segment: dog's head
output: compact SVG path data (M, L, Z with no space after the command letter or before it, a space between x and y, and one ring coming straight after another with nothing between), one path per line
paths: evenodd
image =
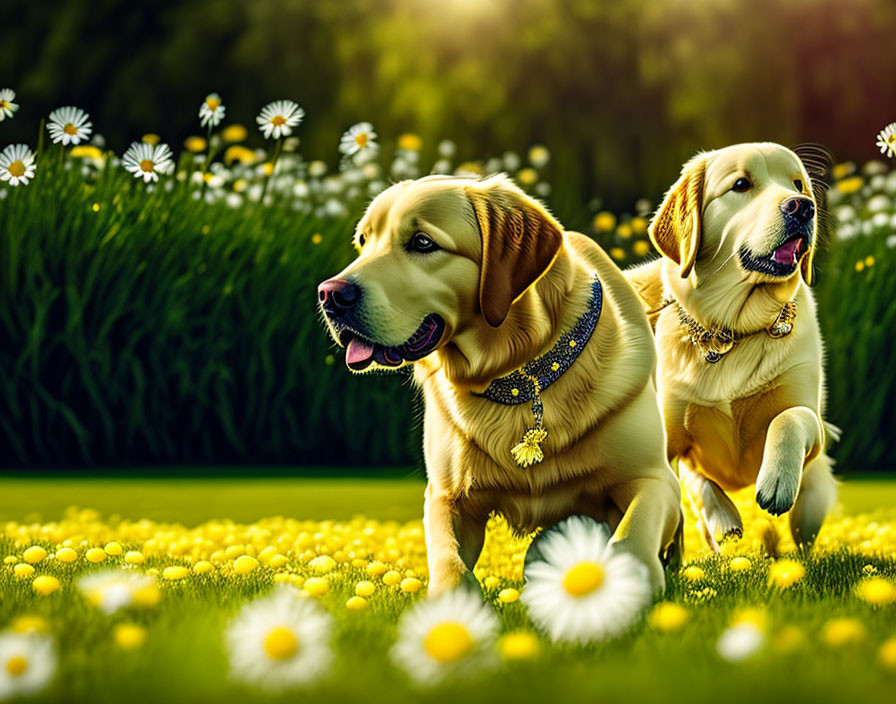
M501 175L482 180L437 176L398 183L377 196L356 227L354 243L359 256L339 274L318 286L320 305L333 338L346 349L346 364L354 371L397 367L426 357L464 331L476 325L501 326L515 301L549 269L562 244L562 228L544 208Z
M649 228L651 240L661 253L676 264L682 280L674 282L673 289L687 284L695 288L715 275L730 282L736 279L751 285L765 284L795 290L801 276L807 284L813 281L812 265L818 237L818 201L812 180L803 161L791 150L772 142L737 145L697 155L684 165L679 179L667 193Z

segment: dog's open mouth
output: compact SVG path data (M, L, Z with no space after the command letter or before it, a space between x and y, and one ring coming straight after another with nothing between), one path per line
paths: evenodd
M744 246L739 250L739 255L742 266L746 269L776 277L787 277L794 273L801 259L807 253L810 243L810 237L808 233L802 232L789 237L769 254L757 256Z
M351 329L343 328L339 333L339 341L346 349L346 365L354 371L364 370L374 362L385 367L397 367L406 362L413 362L430 354L438 345L445 331L445 322L438 314L429 314L406 342L397 346L386 346L363 337Z

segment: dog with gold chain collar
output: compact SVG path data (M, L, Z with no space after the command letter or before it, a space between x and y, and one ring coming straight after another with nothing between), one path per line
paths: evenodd
M743 535L742 519L727 492L755 484L757 503L775 516L788 512L794 541L805 546L813 542L837 494L831 460L825 452L827 436L835 437L837 430L823 421L824 388L821 338L810 285L819 231L818 204L824 189L818 178L820 151L806 150L803 160L794 152L774 143L742 144L697 155L683 166L680 178L667 193L648 231L662 258L625 273L640 294L654 326L658 353L658 387L667 435L668 454L699 515L707 542L716 550L719 540Z
M586 236L566 231L544 208L501 175L481 180L435 176L393 185L374 200L356 228L357 259L319 287L320 306L334 340L346 349L346 363L351 370L392 369L411 363L425 402L424 451L428 481L425 493L424 518L431 596L470 580L483 545L486 523L491 513L501 513L518 533L527 533L579 513L610 524L615 549L627 551L646 564L655 591L665 587L661 553L681 546L680 487L665 457L662 422L653 379L656 358L650 326L636 294L604 251Z

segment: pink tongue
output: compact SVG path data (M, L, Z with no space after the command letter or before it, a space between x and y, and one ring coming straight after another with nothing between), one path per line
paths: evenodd
M788 242L778 248L774 251L773 258L777 263L788 264L795 263L797 259L796 253L800 240L796 239Z
M348 344L346 352L346 363L353 364L365 362L372 357L374 353L374 346L355 338L352 338Z

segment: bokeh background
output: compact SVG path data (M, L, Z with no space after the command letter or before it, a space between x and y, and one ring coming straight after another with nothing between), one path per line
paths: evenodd
M625 266L643 258L644 218L694 151L750 140L824 144L836 157L832 210L844 223L820 258L817 294L828 351L830 419L845 430L836 454L841 472L892 471L896 380L890 345L896 312L893 276L896 178L874 144L877 131L896 118L896 4L889 0L703 0L341 0L335 3L306 0L75 0L47 3L7 0L0 5L0 86L16 89L20 112L0 125L0 146L21 141L36 147L40 120L61 104L82 106L115 154L149 131L176 147L200 130L195 111L207 92L218 91L227 106L227 121L249 125L248 147L267 147L253 122L260 106L277 98L292 98L306 110L297 149L304 163L322 159L335 167L339 137L348 126L367 119L379 132L386 174L403 133L419 136L415 168L426 174L445 138L457 145L451 162L494 163L518 176L530 145L545 145L551 158L531 184L567 226L592 234ZM31 469L147 465L420 466L419 403L405 375L351 378L317 320L313 287L351 258L349 234L367 199L354 195L330 216L300 208L276 188L274 205L146 200L129 181L100 180L87 187L45 165L36 183L0 202L2 364L0 386L0 464ZM97 204L97 221L84 217L84 205ZM127 234L108 246L110 227Z

